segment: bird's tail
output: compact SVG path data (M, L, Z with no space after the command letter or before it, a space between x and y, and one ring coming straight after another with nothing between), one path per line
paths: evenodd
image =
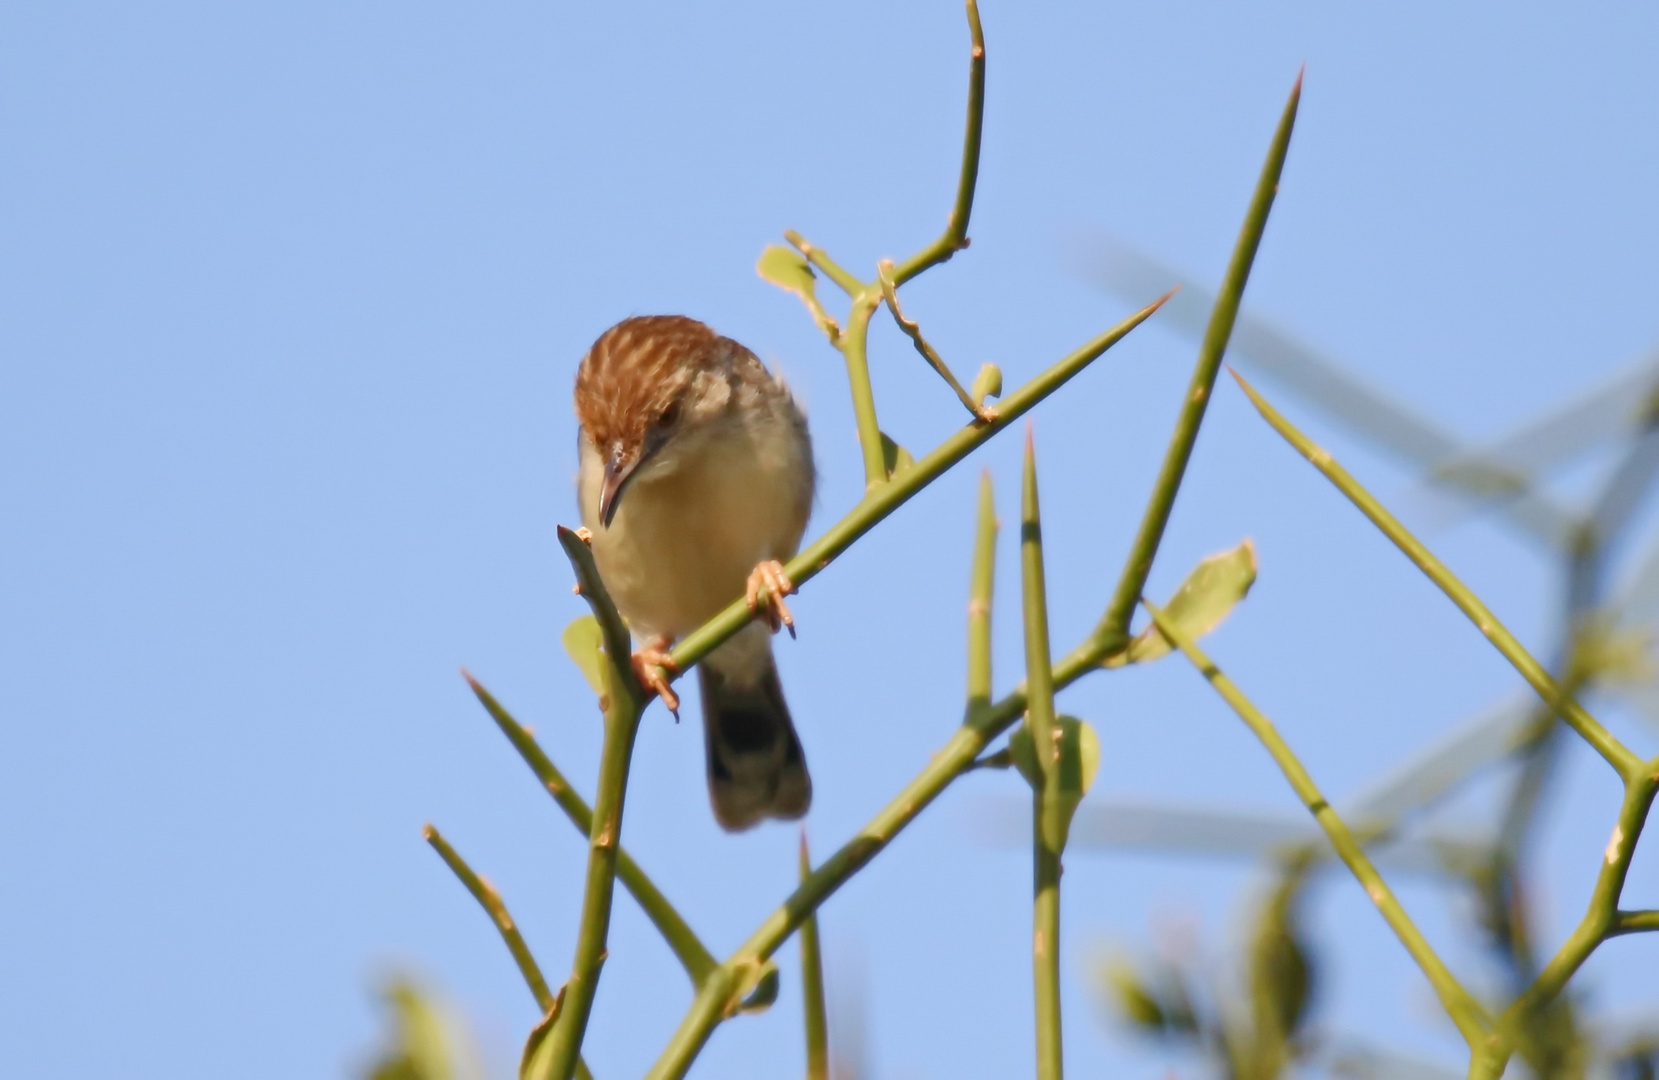
M728 831L743 831L765 818L798 819L807 812L811 799L811 783L801 745L784 699L766 627L755 622L703 660L698 667L703 711L710 799L718 822Z

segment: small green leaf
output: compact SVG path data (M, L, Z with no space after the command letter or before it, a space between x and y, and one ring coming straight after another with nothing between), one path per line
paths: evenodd
M596 695L604 695L604 658L602 650L603 633L596 619L591 614L581 616L570 623L563 632L561 639L566 651L579 668Z
M1310 996L1311 968L1307 952L1302 942L1291 933L1269 932L1257 940L1252 958L1257 967L1257 991L1265 1008L1265 1014L1277 1024L1282 1038L1289 1038L1297 1032L1306 1016Z
M1622 688L1634 687L1653 681L1656 674L1653 652L1654 636L1652 628L1612 628L1602 623L1590 622L1581 633L1575 663L1588 673L1593 673L1597 680Z
M553 1006L532 1029L525 1045L521 1058L519 1073L520 1080L527 1080L534 1075L537 1056L545 1045L561 1009L563 1001L563 986Z
M1078 805L1091 787L1097 773L1100 755L1099 739L1091 725L1073 716L1063 715L1056 718L1056 730L1059 735L1059 750L1056 763L1059 787L1064 807L1064 823L1067 830ZM1023 724L1010 735L1007 750L1016 768L1034 790L1040 790L1044 781L1043 772L1038 760L1029 723ZM1064 836L1050 840L1063 847Z
M1169 1023L1160 1002L1128 961L1117 959L1104 965L1100 973L1104 987L1125 1019L1133 1026L1149 1031L1163 1031Z
M826 312L817 298L815 289L816 275L807 260L799 253L789 248L777 245L769 245L763 251L756 263L756 271L762 279L799 297L808 308L818 326L833 342L839 338L839 327Z
M1289 1039L1297 1032L1306 1017L1313 977L1313 969L1308 951L1301 938L1296 891L1287 887L1277 893L1264 907L1250 949L1250 977L1252 992L1258 1003L1257 1016L1272 1023L1275 1029L1270 1034L1278 1041Z
M1253 543L1247 539L1235 548L1206 558L1191 572L1162 610L1194 642L1213 631L1248 593L1256 578L1257 566ZM1173 646L1155 627L1150 625L1131 641L1127 649L1107 657L1102 665L1109 668L1155 660L1169 653Z
M1020 775L1035 789L1041 786L1042 776L1034 750L1032 733L1028 723L1022 723L1009 737L1007 751Z
M454 1038L443 1010L426 990L407 978L399 978L392 981L383 993L395 1026L392 1044L385 1056L371 1066L366 1075L367 1080L450 1080L456 1073Z
M916 464L910 453L883 432L881 438L884 466L889 480Z
M766 1011L776 1002L780 991L780 974L775 962L768 960L752 990L742 999L737 1011L744 1014L756 1014Z
M1080 801L1091 788L1098 769L1100 754L1099 740L1093 728L1087 722L1074 717L1061 715L1058 719L1062 732L1060 759L1061 790L1075 801Z
M782 289L794 293L804 299L815 298L815 274L807 260L795 250L779 245L768 245L763 251L756 264L756 270L761 278Z
M726 1013L727 1017L741 1013L757 1013L765 1011L776 1001L780 987L780 977L776 963L769 959L762 961L750 958L739 963L735 973L737 981L727 1002Z
M971 384L970 395L975 406L982 407L988 397L1000 397L1002 393L1002 373L996 365L989 363L984 363Z

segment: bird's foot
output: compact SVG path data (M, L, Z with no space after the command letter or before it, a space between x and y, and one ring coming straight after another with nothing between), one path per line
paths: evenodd
M764 606L764 619L774 634L781 628L787 628L791 638L795 637L793 616L784 600L785 596L796 591L793 583L787 576L781 563L776 560L766 560L757 565L749 576L746 587L745 601L751 611L758 611ZM764 601L761 596L763 589L765 593Z
M631 654L630 663L634 675L646 690L659 696L678 722L679 700L668 679L668 675L680 671L668 650L673 637L663 635L651 639Z

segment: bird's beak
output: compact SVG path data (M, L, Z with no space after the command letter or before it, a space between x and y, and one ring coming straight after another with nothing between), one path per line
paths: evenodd
M642 460L640 456L624 456L620 450L613 450L606 458L599 504L599 515L602 526L606 528L610 527L625 488Z

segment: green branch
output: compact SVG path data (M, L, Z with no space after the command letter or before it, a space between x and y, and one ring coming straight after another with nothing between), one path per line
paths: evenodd
M1607 935L1608 937L1632 933L1659 930L1659 910L1649 910L1627 911L1618 912Z
M1037 1080L1063 1080L1062 1018L1059 977L1061 852L1047 845L1041 834L1043 820L1054 800L1044 794L1053 789L1051 785L1033 793L1033 863L1034 885L1033 914L1033 957Z
M1060 739L1054 704L1055 690L1049 641L1039 503L1033 436L1028 424L1022 477L1021 530L1022 617L1024 635L1027 703L1026 720L1035 757L1039 816L1036 824L1039 846L1046 846L1056 855L1054 884L1058 881L1058 856L1069 818L1059 797Z
M539 967L497 891L485 880L476 874L432 824L423 827L423 836L489 916L495 925L543 1014L552 1009L555 998Z
M812 264L850 297L855 296L865 291L867 287L865 283L843 268L819 248L809 242L797 232L785 229L784 238L793 246Z
M1465 614L1551 708L1558 711L1564 720L1613 767L1628 784L1642 769L1642 761L1611 734L1574 699L1564 693L1547 671L1464 584L1324 450L1305 436L1266 401L1245 379L1232 373L1257 410L1276 431L1324 475L1412 561Z
M946 439L934 450L891 481L870 490L859 504L786 565L786 574L799 586L812 579L862 536L950 468L1062 386L1148 318L1166 299L1165 295L1065 357L999 402L996 420L989 423L973 422ZM756 617L741 597L678 643L671 655L682 674Z
M648 699L633 672L628 632L610 599L586 542L570 529L559 528L559 540L576 573L579 591L586 599L605 637L605 692L601 698L605 721L598 784L594 807L582 909L571 975L564 986L562 1008L553 1028L531 1058L529 1080L569 1080L574 1070L605 958L619 850L623 809L632 751L641 713Z
M822 955L816 918L814 914L804 921L799 932L802 969L803 1002L807 1056L807 1080L829 1080L828 1032ZM799 873L803 880L811 873L811 867L806 836L803 828L799 851Z
M966 126L958 190L945 230L934 242L898 266L893 275L895 284L901 285L928 269L949 259L958 251L970 246L967 232L976 188L983 124L986 55L980 17L975 0L967 0L966 7L971 37L970 70Z
M1638 930L1659 929L1659 912L1619 912L1618 905L1634 852L1659 785L1659 759L1643 764L1641 771L1627 782L1621 807L1586 911L1577 926L1530 986L1504 1011L1469 1076L1491 1078L1500 1076L1511 1053L1539 1012L1555 1000L1568 981L1595 949L1609 937Z
M616 875L669 945L696 986L719 964L685 921L623 847L617 846ZM462 671L472 690L493 720L572 824L585 836L591 836L593 816L590 808L527 730L471 675Z
M612 688L642 702L647 700L646 694L633 672L631 664L631 637L629 629L616 608L600 576L585 534L560 526L557 532L558 539L576 575L576 592L586 600L601 630L604 649L618 685ZM601 708L608 707L602 700Z
M883 299L883 285L865 285L795 233L787 232L786 237L804 257L850 295L852 302L846 330L833 340L846 364L867 488L873 490L889 482L869 371L867 351L869 320ZM985 51L976 0L967 0L967 12L972 40L967 131L956 200L944 233L933 243L895 269L886 291L911 279L969 245L966 235L976 185L983 118ZM941 363L937 365L960 394L966 395ZM980 417L982 411L970 403L968 408ZM896 318L899 311L895 300L893 308Z
M944 360L922 335L919 323L905 317L897 296L892 276L893 264L883 259L878 265L878 281L888 308L898 326L911 340L915 349L935 372L945 380L964 406L978 420L990 420L995 415L994 407L980 405L960 383Z
M1061 857L1070 814L1063 800L1060 779L1060 730L1054 707L1054 683L1049 641L1039 499L1032 431L1028 423L1022 482L1021 523L1022 602L1028 701L1026 716L1036 768L1033 773L1033 958L1037 1071L1038 1080L1063 1080L1062 1024L1058 966Z
M1102 639L1126 639L1134 608L1145 587L1199 433L1255 257L1261 241L1278 188L1298 110L1302 78L1298 75L1271 143L1222 284L1219 289L1180 412L1150 498L1115 591L1096 632Z
M1161 632L1173 642L1265 746L1295 792L1325 832L1335 850L1432 985L1442 1005L1472 1049L1486 1036L1488 1021L1481 1006L1458 981L1421 934L1342 819L1330 805L1269 719L1260 712L1189 638L1173 620L1165 618L1160 610L1142 601Z
M867 288L853 298L846 330L838 339L837 346L845 361L851 392L857 431L865 472L867 489L885 484L888 477L869 369L867 350L869 322L881 302L880 288Z

